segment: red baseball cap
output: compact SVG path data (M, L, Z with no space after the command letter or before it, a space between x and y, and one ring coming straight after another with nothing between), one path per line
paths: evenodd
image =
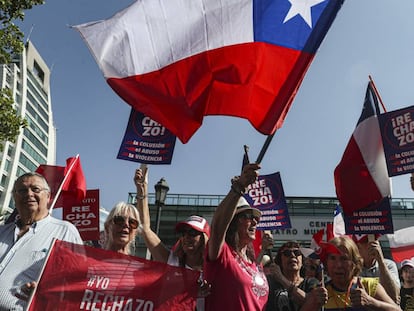
M191 215L193 216L190 216L185 220L177 223L175 228L176 232L180 232L184 227L190 227L197 231L205 233L209 238L210 232L210 227L206 219L200 216L195 215Z

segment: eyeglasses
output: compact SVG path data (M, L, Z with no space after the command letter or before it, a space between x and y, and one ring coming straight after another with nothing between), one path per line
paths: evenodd
M282 254L287 257L291 257L292 255L292 254L296 257L301 256L302 254L300 250L298 249L293 250L287 249L286 249L282 251Z
M195 237L202 234L202 232L196 230L191 228L192 229L186 229L181 231L181 235L184 236L187 234L188 235L191 237Z
M42 188L37 186L31 186L33 187L23 188L15 189L15 191L14 192L21 196L26 195L29 193L29 188L33 193L38 194L43 191L46 190L50 190L46 188Z
M255 219L254 220L258 223L260 219L260 217L258 217L253 214L247 213L242 213L240 217L246 219L251 220Z
M126 217L122 216L114 216L113 219L113 223L119 226L123 226L124 225L126 221ZM128 224L131 229L137 229L139 224L139 223L136 219L128 217Z
M306 265L305 268L310 270L315 271L317 270L317 267L312 265Z

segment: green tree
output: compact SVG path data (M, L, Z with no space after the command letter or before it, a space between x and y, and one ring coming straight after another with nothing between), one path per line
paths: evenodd
M43 4L44 0L0 0L0 64L9 64L12 60L13 55L19 55L23 52L24 42L23 44L24 34L14 22L17 20L24 21L24 11L32 8L33 6ZM10 90L4 88L0 90L0 151L3 150L5 141L10 141L14 142L19 133L20 127L26 126L26 121L17 115L16 111L13 106L13 98Z

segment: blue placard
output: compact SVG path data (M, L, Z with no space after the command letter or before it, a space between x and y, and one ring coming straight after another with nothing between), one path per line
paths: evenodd
M260 230L283 229L291 228L291 224L284 192L279 172L272 174L259 176L257 181L249 186L245 197L251 206L257 208L262 211L262 216L256 228Z
M117 158L147 164L169 164L171 163L176 140L176 137L167 129L159 123L146 116L140 112L131 109L128 125L121 145L119 151Z
M394 232L393 228L391 208L390 201L390 197L385 197L379 202L372 204L365 208L348 213L344 213L345 230L347 234L386 234Z
M414 106L410 106L410 107L385 113L378 116L380 126L384 149L388 172L389 177L414 172Z

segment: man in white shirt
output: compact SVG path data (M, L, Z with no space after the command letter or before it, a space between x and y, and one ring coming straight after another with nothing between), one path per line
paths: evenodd
M37 173L26 173L18 178L14 184L13 195L16 209L18 213L15 222L0 226L0 311L7 310L24 310L27 306L27 300L19 298L25 297L35 285L45 261L46 256L54 239L64 240L73 243L82 244L83 242L75 226L66 221L56 219L49 215L48 204L50 197L50 189L45 178Z

